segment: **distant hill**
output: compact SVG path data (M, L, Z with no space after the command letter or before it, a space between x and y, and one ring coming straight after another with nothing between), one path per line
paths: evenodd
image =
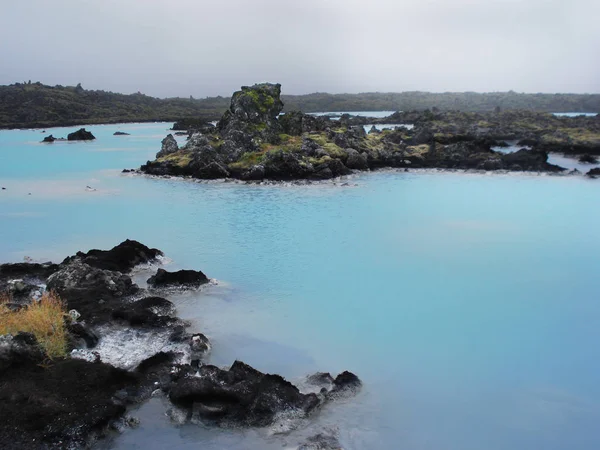
M103 91L85 90L79 85L75 87L49 86L38 83L18 83L7 86L0 86L0 128L24 128L62 126L81 124L110 123L125 122L174 121L186 117L204 117L208 119L218 118L229 105L230 98L217 97L201 100L177 98L159 99L138 93L127 95Z
M433 93L414 91L416 92L390 93L333 94L317 93L305 95L282 95L286 111L297 109L305 112L328 111L375 111L379 110L402 111L422 110L437 108L441 110L455 110L475 112L495 111L497 107L503 110L530 110L540 112L581 112L600 113L600 94L525 94L513 92L483 93L468 92L460 93Z
M96 90L86 90L79 86L49 86L39 83L18 83L7 86L0 86L0 128L26 128L126 122L172 121L188 117L200 117L216 121L229 106L230 97L211 97L203 99L183 98L159 99L138 93L128 95ZM484 111L516 109L551 112L600 112L600 94L521 94L510 91L505 93L438 93L416 92L391 93L335 94L318 93L303 95L283 95L284 111L299 110L304 112L333 111L422 110L436 108L441 110Z

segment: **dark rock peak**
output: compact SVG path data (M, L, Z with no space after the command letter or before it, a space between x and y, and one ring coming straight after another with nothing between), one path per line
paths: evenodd
M77 131L69 134L68 133L67 139L68 141L87 140L92 140L96 139L94 135L90 132L85 129L86 128L82 128Z
M177 142L172 134L168 134L161 142L161 150L157 153L156 157L159 158L166 156L173 153L177 152L179 149Z

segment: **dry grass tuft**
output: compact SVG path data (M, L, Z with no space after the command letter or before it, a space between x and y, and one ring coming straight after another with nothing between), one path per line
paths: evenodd
M65 324L66 309L62 300L55 293L45 293L39 301L34 301L31 305L14 312L5 305L10 299L7 295L0 295L0 334L16 334L21 331L33 333L49 358L64 357L67 352L67 339L68 335Z

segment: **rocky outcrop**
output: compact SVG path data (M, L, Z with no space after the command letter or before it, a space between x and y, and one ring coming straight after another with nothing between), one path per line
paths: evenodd
M297 179L320 180L347 175L355 171L363 171L388 167L407 168L427 168L556 172L563 169L547 163L547 150L558 149L568 152L584 149L586 161L600 144L600 121L596 118L561 118L546 114L517 111L498 111L491 113L466 113L455 111L442 112L434 108L426 111L398 112L386 118L367 118L342 115L338 121L294 111L281 115L280 85L262 84L244 88L233 95L229 110L224 114L215 131L200 134L195 132L182 149L170 148L168 156L161 150L156 161L149 162L140 168L143 172L155 175L189 176L203 179L234 178L250 181L267 179L276 180L292 180ZM493 151L492 147L505 145L508 139L525 141L533 147L508 155ZM367 135L363 125L383 123L414 124L414 129L398 127L381 131L373 128Z
M55 141L56 139L52 134L51 135L44 137L42 142L47 143L51 143Z
M156 154L157 159L177 152L179 149L177 142L172 134L168 134L161 142L161 150Z
M77 131L69 134L67 136L67 140L70 141L88 140L92 140L96 139L94 135L90 132L85 129L86 128L82 128Z
M34 277L61 296L70 312L64 317L69 347L74 349L71 357L55 357L50 361L33 335L22 333L12 336L0 336L0 427L0 448L38 448L42 449L87 448L93 435L104 433L107 427L122 423L128 407L149 397L152 392L161 391L190 416L207 424L253 426L265 426L280 418L304 418L327 402L356 393L361 384L355 375L345 372L334 378L328 374L319 394L305 393L278 375L264 374L241 362L235 362L228 370L201 364L212 348L209 339L201 333L187 334L185 323L173 315L174 304L164 297L141 296L142 291L126 273L137 265L151 262L163 253L135 241L127 240L108 251L92 250L68 257L60 264L5 264L0 266L0 277ZM143 337L152 344L152 354L144 359L130 353L123 355L125 362L118 368L106 363L104 349L111 348L110 333L124 331L127 339ZM179 286L196 287L209 279L200 271L167 272L161 269L148 281L155 286Z
M171 389L169 396L173 403L188 410L188 415L194 415L203 420L229 425L254 426L267 426L272 424L281 413L289 413L299 418L306 417L322 405L329 397L323 393L319 395L313 393L303 394L293 385L278 375L265 374L237 360L227 371L210 365L201 366L196 375L178 380Z
M281 99L281 84L262 83L250 87L244 86L233 94L230 107L225 113L217 125L218 130L226 140L231 131L240 131L268 142L276 143L282 130L277 118L283 107Z
M117 131L112 134L115 136L125 136L130 135L130 133L118 131Z
M154 287L198 287L209 282L209 280L203 272L192 270L180 270L176 272L169 272L163 269L159 268L155 274L147 280L148 284Z
M125 273L130 271L137 265L156 262L158 257L164 254L159 250L154 248L150 248L136 241L128 239L111 249L107 251L95 249L91 250L86 253L78 252L74 257L70 257L64 260L63 264L67 264L74 259L81 259L82 262L92 267L105 270L117 271Z

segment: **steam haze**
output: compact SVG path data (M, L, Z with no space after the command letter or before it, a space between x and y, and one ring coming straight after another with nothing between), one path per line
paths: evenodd
M76 0L32 0L24 2L4 2L0 19L0 85L29 80L51 84L74 85L81 82L85 89L102 89L125 93L138 92L160 97L229 95L241 86L263 81L281 82L285 94L301 94L319 91L335 93L420 91L495 91L600 93L600 28L597 23L600 12L599 0L402 0L306 0L299 2L276 0L224 0L211 2L192 0Z

